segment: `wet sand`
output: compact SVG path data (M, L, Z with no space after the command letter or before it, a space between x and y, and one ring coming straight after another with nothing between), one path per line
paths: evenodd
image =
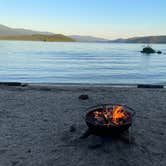
M0 166L150 166L166 166L166 89L139 89L132 87L121 87L97 86L89 85L85 86L63 85L54 86L46 85L31 85L33 86L17 87L0 86ZM87 107L104 103L113 103L126 104L136 110L136 115L133 124L132 130L130 130L130 141L125 137L121 138L107 137L103 138L91 135L84 139L79 138L87 129L84 119ZM88 100L81 100L77 98L82 94L90 95Z

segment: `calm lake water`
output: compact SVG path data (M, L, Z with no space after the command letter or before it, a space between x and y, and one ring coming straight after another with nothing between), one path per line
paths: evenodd
M144 44L122 44L100 43L60 43L38 42L14 41L0 41L0 81L15 81L35 83L161 83L159 84L166 83L166 45L155 44L151 45L156 49L158 49L164 52L164 54L158 55L142 55L139 51L143 48Z

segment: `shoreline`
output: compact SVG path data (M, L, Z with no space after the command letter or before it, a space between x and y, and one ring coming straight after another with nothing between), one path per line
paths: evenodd
M118 88L148 88L153 89L158 88L156 89L161 88L166 88L166 84L116 84L108 83L110 84L94 83L27 83L23 82L25 83L19 82L0 82L0 86L13 86L30 87L48 87L52 88L57 87L62 87L66 88L71 87L75 87L79 88L83 87L90 88L98 88L96 87L100 88L101 87L114 88L114 87L116 88L120 87Z

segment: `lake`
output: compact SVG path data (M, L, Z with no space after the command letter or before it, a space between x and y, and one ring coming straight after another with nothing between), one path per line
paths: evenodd
M153 48L164 52L164 54L158 55L157 54L151 55L142 55L139 51L143 49L144 44L124 44L102 43L62 43L40 42L18 41L0 41L0 81L14 81L32 83L112 83L119 84L123 83L132 84L138 83L161 84L166 83L166 45L158 44L152 44Z

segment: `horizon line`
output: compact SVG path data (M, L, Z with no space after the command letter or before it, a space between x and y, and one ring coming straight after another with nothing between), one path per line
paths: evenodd
M88 37L99 38L105 40L109 40L107 41L111 40L126 39L134 38L145 37L151 37L162 36L166 36L166 34L161 34L159 35L155 34L151 35L153 34L143 35L137 35L133 36L135 35L128 37L118 37L114 38L110 39L112 38L101 37L96 35L84 34L71 34L61 33L57 33L47 30L32 29L30 28L14 27L9 26L5 24L1 24L0 22L0 26L1 25L8 28L15 29L20 30L18 29L33 31L39 32L43 33L41 32L56 34L54 35L61 34L67 36L75 36Z

